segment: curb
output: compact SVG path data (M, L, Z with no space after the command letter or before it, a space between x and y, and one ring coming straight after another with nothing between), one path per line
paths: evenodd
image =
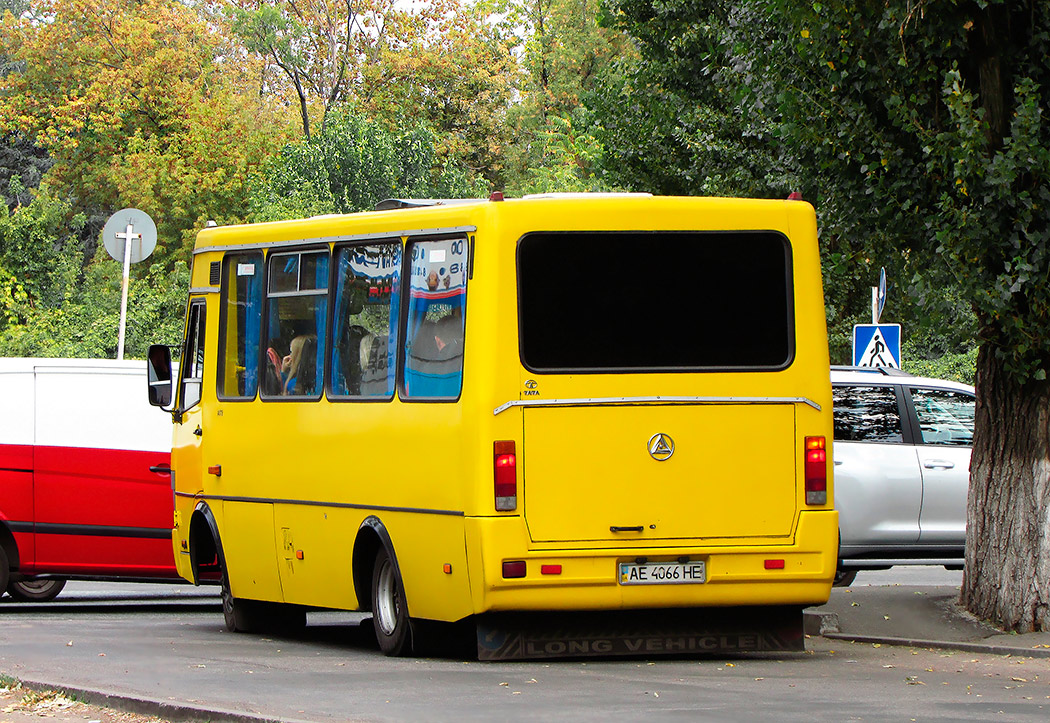
M888 645L954 650L995 655L1040 658L1050 658L1050 649L1042 648L1024 648L983 643L944 641L878 636L854 635L846 633L829 633L822 635L829 639L863 643L874 643Z
M1050 648L1027 648L978 642L945 641L911 638L854 634L841 632L838 615L834 613L816 613L807 611L804 615L804 632L809 635L819 635L828 639L862 643L954 650L995 655L1004 655L1039 658L1050 658Z
M220 722L225 723L309 723L309 721L286 718L272 718L238 711L151 698L134 696L91 689L17 678L22 687L40 692L49 691L57 691L80 702L119 710L131 713L160 717L176 723Z

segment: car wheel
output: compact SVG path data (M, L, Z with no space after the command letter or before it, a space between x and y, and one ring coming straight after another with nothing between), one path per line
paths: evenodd
M7 586L7 592L13 599L23 602L45 602L53 600L62 591L67 581L59 578L42 578L16 581L10 582Z
M380 648L385 655L392 656L401 656L409 653L411 640L410 623L401 578L387 550L381 547L377 553L372 580L372 609L375 632Z
M835 574L833 585L835 587L846 587L851 585L854 581L858 572L856 569L838 569Z

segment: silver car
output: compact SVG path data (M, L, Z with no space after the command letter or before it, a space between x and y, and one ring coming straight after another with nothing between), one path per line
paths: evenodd
M858 570L886 569L894 565L942 565L949 569L961 569L964 557L966 509L975 408L974 387L960 383L912 376L892 368L831 368L834 406L834 498L839 515L840 543L836 585L851 585Z

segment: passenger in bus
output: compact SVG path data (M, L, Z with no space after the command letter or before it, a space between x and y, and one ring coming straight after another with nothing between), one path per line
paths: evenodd
M357 396L368 393L362 388L362 384L366 377L374 377L377 363L372 349L376 349L379 337L362 326L354 324L349 324L346 329L340 342L339 357L346 393Z
M267 350L267 360L265 363L265 369L263 381L263 392L267 395L280 395L283 391L283 375L282 371L283 361L281 356L272 345Z
M294 337L290 345L290 353L282 359L283 394L312 394L314 390L317 337L313 334L306 334Z

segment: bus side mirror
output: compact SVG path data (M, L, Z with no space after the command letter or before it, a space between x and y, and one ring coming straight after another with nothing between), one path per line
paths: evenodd
M149 402L152 406L165 407L171 404L172 396L172 380L171 353L169 347L157 344L149 346L147 367L148 377L148 392Z

